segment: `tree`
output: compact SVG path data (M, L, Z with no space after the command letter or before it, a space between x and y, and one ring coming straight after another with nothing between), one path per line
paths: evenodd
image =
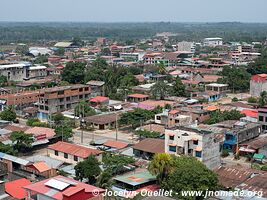
M205 121L206 124L213 124L218 123L222 121L229 120L238 120L246 115L241 114L238 110L233 110L221 112L222 111L216 110L218 111L213 112L208 120Z
M173 85L171 94L174 96L183 97L187 97L188 95L185 89L185 85L182 82L179 76L177 76Z
M104 170L97 179L96 186L104 189L109 189L111 187L112 183L112 172L109 170Z
M161 134L159 132L144 130L137 130L136 133L138 135L142 138L159 138Z
M0 152L1 152L11 155L16 155L17 154L17 150L14 150L13 146L8 144L6 145L2 143L0 143Z
M151 87L151 92L149 93L151 93L153 98L162 100L166 98L165 97L169 95L170 93L171 87L164 82L162 81L160 81L156 83Z
M23 131L17 132L16 131L11 133L10 138L14 146L14 148L20 152L21 151L25 151L27 149L32 147L32 143L34 142L33 136L29 134L25 134L24 132L21 132Z
M62 123L62 121L63 123L65 118L64 115L61 113L59 112L52 115L52 120L54 121L55 125L58 125Z
M34 123L39 122L40 122L40 120L36 118L29 118L26 123L27 126L33 126Z
M261 56L254 60L254 62L250 63L247 69L248 72L253 75L258 74L260 74L267 73L267 49L266 47L261 49Z
M152 161L149 164L148 169L151 174L156 175L160 183L166 178L167 178L167 176L173 169L174 163L173 156L169 154L165 153L161 153L159 154L155 154Z
M159 63L161 64L158 64L158 70L159 74L165 75L167 72L165 65L163 63Z
M169 191L173 190L175 197L179 199L204 199L205 191L214 191L218 189L218 180L217 176L214 172L210 170L202 163L195 158L191 157L182 156L180 157L173 157L174 161L172 169L168 174L166 178L161 182L161 188ZM186 197L181 195L181 191L203 191L203 197L194 197L190 196ZM154 166L155 170L157 171L157 166ZM171 169L168 166L167 169Z
M267 103L267 92L266 91L262 91L264 92L261 92L258 103L260 107L262 107L266 105Z
M0 114L1 119L3 120L10 121L14 121L16 118L17 117L15 112L12 106L9 106L3 110Z
M96 111L91 107L90 107L88 102L84 101L82 101L77 105L76 105L74 110L75 114L75 116L79 116L78 117L82 115L82 116L86 117L89 116L96 115Z
M55 53L56 55L60 56L64 56L65 50L64 48L58 48Z
M228 84L230 89L234 91L247 91L249 88L250 83L250 79L251 75L245 70L247 69L243 67L239 67L233 66L235 67L225 66L222 71L219 75L223 76L222 78L217 81L220 83Z
M82 181L85 179L87 179L89 184L95 184L96 180L96 178L100 175L101 171L100 166L99 168L100 163L98 161L95 156L91 155L85 160L77 163L78 164L74 167L75 171L76 179Z
M63 137L63 140L67 141L67 140L73 136L73 132L71 127L69 125L63 124L61 126L57 126L55 129L55 132L58 137Z
M82 83L84 82L85 72L86 63L80 62L69 62L63 70L62 74L61 75L63 81L67 81L67 82L75 84L78 83Z
M6 85L8 81L6 76L0 75L0 87L2 87Z

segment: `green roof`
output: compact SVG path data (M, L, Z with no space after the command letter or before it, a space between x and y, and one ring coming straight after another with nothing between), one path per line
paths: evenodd
M152 181L154 181L156 180L156 176L154 176L147 171L143 171L145 172L142 172L130 174L125 175L121 176L117 176L114 180L122 182L130 185L135 186Z
M254 154L253 157L254 159L263 160L265 157L265 155L261 154Z

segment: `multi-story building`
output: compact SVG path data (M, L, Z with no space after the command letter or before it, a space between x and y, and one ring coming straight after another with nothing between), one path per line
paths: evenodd
M257 137L261 134L262 131L261 126L260 124L256 123L236 122L234 125L229 131L226 131L225 136L225 138L223 146L224 149L234 152L236 152L237 148L237 145L243 142L245 142Z
M0 75L6 76L8 80L13 81L21 81L29 77L29 69L31 65L30 63L16 63L18 64L14 64L0 65Z
M256 74L251 77L250 84L250 92L251 96L255 97L259 97L262 92L267 90L267 74Z
M208 168L213 169L217 167L221 164L220 159L220 141L216 139L215 135L212 131L195 128L187 127L178 127L180 128L168 129L165 130L165 152L176 155L182 155L191 156L195 157L206 165Z
M50 115L57 112L60 112L72 109L81 101L84 100L88 100L91 92L90 86L86 85L77 84L77 85L64 86L60 87L49 88L44 90L43 94L40 95L39 100L36 104L39 110L38 114L37 114L39 119L42 120L48 120Z
M267 129L267 107L262 107L258 109L258 123L262 125L262 129L265 133Z
M188 115L182 115L179 110L173 110L167 111L169 110L164 110L163 112L155 115L155 122L156 124L160 124L170 128L176 126L190 125L189 124L191 120L191 117Z
M46 77L47 75L47 69L46 71L47 67L45 66L33 66L29 67L28 77L29 79L33 78L37 78Z
M176 46L176 50L179 51L186 51L190 52L195 53L195 46L193 42L181 41L183 42L178 42Z
M205 38L203 42L204 47L205 46L209 46L214 47L215 46L219 46L223 44L222 38Z

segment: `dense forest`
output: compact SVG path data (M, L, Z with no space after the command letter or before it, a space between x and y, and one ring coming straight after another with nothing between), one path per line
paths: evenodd
M98 37L105 37L116 40L117 39L121 41L140 39L153 37L156 33L163 32L172 32L178 34L174 38L175 40L180 41L185 40L198 42L207 37L222 37L225 42L230 41L243 41L248 42L265 40L267 36L267 24L261 23L246 23L232 22L210 23L177 23L169 22L147 23L60 23L52 22L54 23L12 22L0 22L0 43L5 44L12 42L44 41L59 40L69 40L74 37L79 37L84 40L93 40Z

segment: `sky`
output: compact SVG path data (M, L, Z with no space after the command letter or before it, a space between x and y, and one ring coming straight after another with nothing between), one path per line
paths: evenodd
M161 21L172 22L257 22L267 22L267 14L266 10L267 6L267 0L182 0L0 0L0 21L27 21L42 22L46 21L75 22L157 22Z

